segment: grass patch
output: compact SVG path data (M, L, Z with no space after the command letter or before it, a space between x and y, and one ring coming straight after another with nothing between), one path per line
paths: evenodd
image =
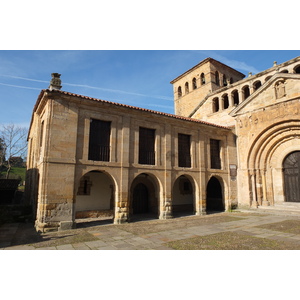
M244 218L235 217L226 215L208 215L206 216L194 216L182 218L177 218L166 220L159 220L143 221L131 223L127 224L117 225L116 226L121 229L134 234L141 235L150 233L154 233L171 230L178 229L182 229L195 226L207 225L240 220Z
M296 243L290 242L285 242L255 237L249 235L233 232L225 232L201 237L197 237L188 239L171 242L166 243L167 246L172 248L176 250L300 250L300 245Z
M283 232L285 233L300 234L300 220L286 220L281 222L268 224L257 226L257 227L271 230Z

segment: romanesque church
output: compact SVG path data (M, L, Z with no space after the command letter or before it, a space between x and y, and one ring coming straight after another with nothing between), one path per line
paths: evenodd
M300 57L280 64L276 63L262 73L245 75L214 59L209 57L171 81L174 93L175 114L169 114L98 99L63 91L60 74L53 73L49 88L41 91L34 107L28 137L27 181L25 195L36 211L36 229L41 231L70 229L76 227L76 218L111 216L115 224L129 222L136 216L152 216L158 219L169 219L179 214L192 215L201 215L240 208L257 209L276 207L283 209L300 209Z

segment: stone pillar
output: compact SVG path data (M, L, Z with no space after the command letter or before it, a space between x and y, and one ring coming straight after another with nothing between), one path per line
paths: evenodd
M257 200L256 187L256 178L254 170L251 170L250 173L251 185L252 199L251 208L257 208L258 206Z
M262 173L262 179L263 195L263 200L262 205L265 206L269 206L270 204L267 198L267 191L266 176L266 170L263 170Z
M129 209L130 204L129 193L129 171L130 149L131 144L130 141L130 117L124 116L119 125L119 128L123 128L121 129L122 134L117 136L120 140L119 144L121 151L120 155L121 157L120 182L119 186L118 199L116 199L115 209L114 216L114 224L120 224L125 223L129 221L130 214Z
M165 162L164 169L165 167L164 175L163 192L162 190L160 194L162 198L161 200L160 198L160 210L159 219L168 219L172 218L172 179L173 179L171 175L173 173L171 172L172 166L172 129L170 125L166 123L165 127L165 131L162 148L162 153L165 157Z

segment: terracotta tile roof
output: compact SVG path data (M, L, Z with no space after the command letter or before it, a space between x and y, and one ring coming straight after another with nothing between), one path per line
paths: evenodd
M143 108L128 105L99 99L87 96L77 94L59 90L53 90L51 91L47 89L48 90L42 90L40 95L38 99L41 99L44 94L44 93L51 94L61 94L70 96L98 102L105 103L113 105L127 108L142 111L151 113L168 117L181 120L197 123L198 123L211 126L230 130L230 128L229 127L223 126L192 118L184 117L172 114L161 112Z

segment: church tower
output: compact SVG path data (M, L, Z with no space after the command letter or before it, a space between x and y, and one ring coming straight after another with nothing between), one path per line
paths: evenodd
M201 101L205 100L206 96L215 91L231 84L244 78L245 75L222 63L211 58L207 58L195 66L173 80L171 82L173 85L175 110L175 114L186 117L190 116Z

